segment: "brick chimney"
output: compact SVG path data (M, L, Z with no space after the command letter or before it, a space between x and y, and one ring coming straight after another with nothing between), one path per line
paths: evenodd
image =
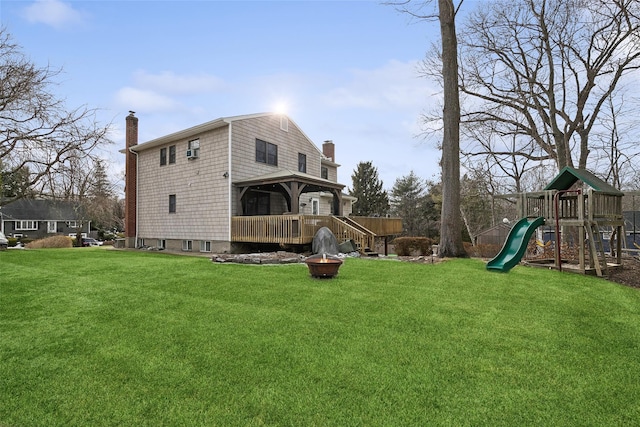
M126 247L131 248L135 247L137 206L136 204L137 198L137 156L128 149L138 144L138 119L131 110L126 118L126 144L125 191L125 218L124 222L125 232L125 243Z
M335 162L335 146L332 140L325 140L322 147L323 154L333 162Z

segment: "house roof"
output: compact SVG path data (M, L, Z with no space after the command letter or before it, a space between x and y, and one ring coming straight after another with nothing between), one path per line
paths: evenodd
M301 172L293 171L286 169L278 169L278 170L268 174L252 177L246 180L234 181L233 184L237 186L246 186L271 184L285 182L296 181L316 186L325 187L341 190L346 186L341 184Z
M2 216L4 220L24 220L47 221L71 221L79 219L75 208L75 204L71 202L42 199L19 199L8 204L2 207Z
M235 121L244 120L255 118L271 116L283 116L280 113L268 112L259 113L244 115L221 117L211 121L207 122L182 130L139 144L133 146L129 149L134 152L139 152L172 142L179 139L185 139L212 130L228 126ZM300 131L304 136L318 151L324 157L322 152L291 118L285 115L289 122L293 123ZM120 152L126 153L126 149Z
M559 174L543 189L546 190L566 190L570 188L578 181L581 181L592 188L593 190L604 193L622 196L624 193L604 181L586 169L577 169L567 166L561 170Z

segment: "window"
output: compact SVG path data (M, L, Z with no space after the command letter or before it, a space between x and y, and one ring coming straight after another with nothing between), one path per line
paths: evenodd
M169 195L169 213L176 213L176 195Z
M165 148L161 148L160 151L160 166L163 166L167 164L167 149Z
M176 147L177 146L173 145L169 147L169 164L175 164L176 162Z
M37 221L27 220L23 220L21 221L16 221L15 224L15 230L36 230L38 229L38 225Z
M306 155L301 153L299 153L298 156L298 171L301 172L306 173Z
M315 198L313 198L312 201L312 215L319 215L319 200Z
M275 145L259 139L256 139L256 162L264 163L272 165L277 166L278 163L277 146Z
M323 166L321 168L321 178L326 179L328 179L328 168Z
M160 249L166 249L166 241L163 239L158 239L157 242L157 248Z
M211 241L201 241L200 244L200 252L211 252Z
M246 215L270 215L270 194L261 192L249 192L245 197L245 201L246 199L244 210Z
M191 158L195 158L199 157L199 152L200 146L199 139L193 139L188 142L188 149L187 151L188 155L187 157ZM191 154L189 157L189 153Z
M56 233L57 231L57 222L55 221L48 221L47 224L47 232L50 233Z
M185 251L192 251L193 241L191 240L183 240L182 243L182 250Z
M280 129L286 132L288 132L288 118L285 116L281 116L280 119Z
M77 221L68 221L67 223L68 227L73 229L74 228L78 228L78 226Z

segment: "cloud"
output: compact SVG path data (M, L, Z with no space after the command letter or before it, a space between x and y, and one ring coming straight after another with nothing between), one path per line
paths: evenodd
M429 95L432 91L428 80L419 78L418 71L418 65L417 61L403 62L392 60L379 69L365 70L356 69L351 71L351 79L346 85L332 89L323 96L323 100L329 107L342 109L355 108L373 110L414 109L425 105Z
M158 74L152 74L143 70L139 70L134 73L134 82L139 87L156 91L162 93L182 95L199 94L206 92L213 92L221 90L225 87L225 82L216 76L207 74L180 75L168 70Z
M41 23L57 29L63 29L72 26L82 25L84 21L84 17L82 13L74 9L70 4L57 0L37 0L33 3L24 9L23 14L26 20L31 23Z
M171 98L150 90L145 90L129 87L124 87L117 91L115 98L117 103L123 107L128 109L148 112L169 111L179 108L179 103Z

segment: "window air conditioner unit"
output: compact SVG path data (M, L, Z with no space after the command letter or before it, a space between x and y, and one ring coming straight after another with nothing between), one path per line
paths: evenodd
M197 154L196 154L195 150L191 149L189 149L186 151L186 155L187 159L193 159L197 158Z

